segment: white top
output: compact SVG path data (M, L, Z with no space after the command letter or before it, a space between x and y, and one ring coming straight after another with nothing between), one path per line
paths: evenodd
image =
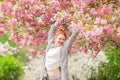
M45 65L47 69L48 70L52 70L57 68L60 67L61 63L60 54L60 48L62 47L55 47L57 48L53 48L49 49L47 53L46 54L46 58Z

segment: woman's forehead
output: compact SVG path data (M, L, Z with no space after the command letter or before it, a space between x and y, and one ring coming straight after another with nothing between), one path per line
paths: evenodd
M60 34L56 37L60 38L64 38L66 37L62 34Z

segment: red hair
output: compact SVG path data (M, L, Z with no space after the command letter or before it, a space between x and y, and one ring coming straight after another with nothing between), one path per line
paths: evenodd
M58 28L56 32L55 33L55 37L56 37L60 34L64 35L67 40L67 35L64 29L62 28Z

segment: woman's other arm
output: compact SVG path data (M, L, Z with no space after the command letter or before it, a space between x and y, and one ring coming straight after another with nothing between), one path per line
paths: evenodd
M57 27L56 24L53 24L50 28L49 32L48 33L48 42L47 40L48 44L52 39L54 37L54 33Z
M75 39L76 37L79 33L78 31L73 31L66 44L66 48L68 51L69 52Z

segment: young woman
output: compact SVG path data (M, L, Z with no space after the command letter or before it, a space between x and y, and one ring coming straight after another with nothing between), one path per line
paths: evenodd
M56 31L57 26L56 25L52 25L48 33L48 42L47 47L45 51L46 52L45 57L45 62L44 60L45 64L44 69L46 72L43 72L44 74L47 73L47 74L49 78L48 80L69 80L68 75L68 54L70 51L72 45L75 38L78 34L78 32L73 32L71 36L67 39L67 35L63 29L57 29Z

